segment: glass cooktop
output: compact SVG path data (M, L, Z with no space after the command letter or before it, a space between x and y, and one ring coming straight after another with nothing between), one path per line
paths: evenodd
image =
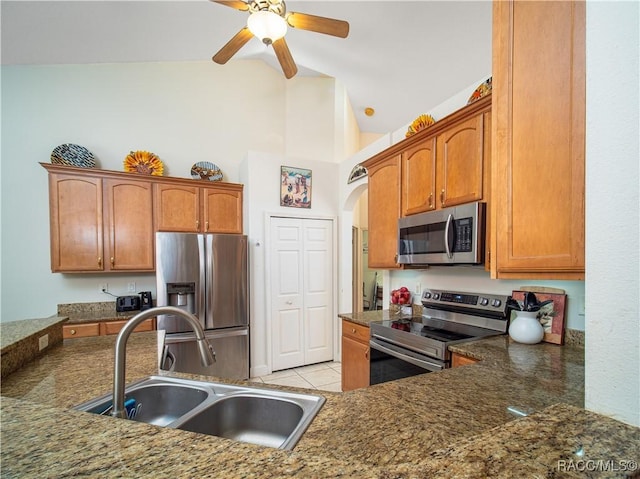
M457 341L472 338L473 336L459 332L449 330L434 326L426 325L420 322L405 320L386 320L381 322L382 326L420 336L444 342Z

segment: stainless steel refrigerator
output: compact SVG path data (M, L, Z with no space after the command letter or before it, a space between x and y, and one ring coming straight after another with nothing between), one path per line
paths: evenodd
M171 315L159 315L158 328L166 331L164 351L161 360L161 368L174 371L236 379L245 379L249 377L249 348L248 263L247 237L243 235L222 234L168 233L158 232L156 238L157 306L169 305L182 308L198 317L216 354L216 363L207 367L201 365L193 331L184 319Z

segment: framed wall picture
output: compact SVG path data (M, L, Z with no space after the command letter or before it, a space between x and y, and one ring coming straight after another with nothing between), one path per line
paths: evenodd
M280 191L280 206L294 207L299 208L311 208L312 179L312 170L285 166L281 166Z
M539 311L537 317L544 329L544 334L543 341L560 345L564 343L565 320L566 294L561 294L545 292L533 291L538 301L543 302L549 300L553 302L542 307ZM512 293L512 298L522 303L525 295L528 290L514 290ZM512 311L512 320L514 315Z

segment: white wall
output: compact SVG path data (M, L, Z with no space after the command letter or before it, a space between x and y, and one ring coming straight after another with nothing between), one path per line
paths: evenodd
M241 170L246 193L245 202L246 218L245 231L249 239L251 282L250 288L251 294L250 306L251 312L251 376L265 375L271 372L271 352L270 345L271 331L269 330L270 308L269 292L267 291L269 276L269 265L268 250L269 246L268 215L272 215L336 219L338 212L338 199L334 187L338 169L338 162L329 162L290 158L279 155L250 151L241 165ZM312 180L311 209L281 207L279 202L280 168L283 165L312 169ZM333 328L337 333L337 325Z
M587 297L585 403L587 408L640 427L640 352L639 161L639 71L640 8L638 2L589 2L587 6L587 137L586 150L587 272L586 285Z
M122 160L130 150L145 149L158 154L165 164L165 176L190 177L190 166L197 161L210 161L220 165L226 181L240 182L239 166L249 149L283 156L286 151L296 151L296 158L324 159L334 163L344 158L335 158L335 119L344 116L344 93L329 79L296 78L293 82L285 80L281 73L258 61L233 61L222 69L209 62L33 66L2 66L2 73L2 292L2 321L48 316L56 312L57 304L114 300L99 292L99 284L107 281L113 294L125 294L127 282L136 281L137 290L155 290L155 274L52 274L50 270L47 172L37 163L49 162L52 149L63 143L75 143L85 146L97 156L99 168L122 171ZM291 123L313 116L314 128L293 128ZM340 92L340 113L333 110Z

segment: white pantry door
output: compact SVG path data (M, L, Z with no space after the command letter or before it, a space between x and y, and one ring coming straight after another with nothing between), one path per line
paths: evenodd
M272 370L275 371L329 360L333 359L333 224L330 220L271 217L270 241L272 310Z

